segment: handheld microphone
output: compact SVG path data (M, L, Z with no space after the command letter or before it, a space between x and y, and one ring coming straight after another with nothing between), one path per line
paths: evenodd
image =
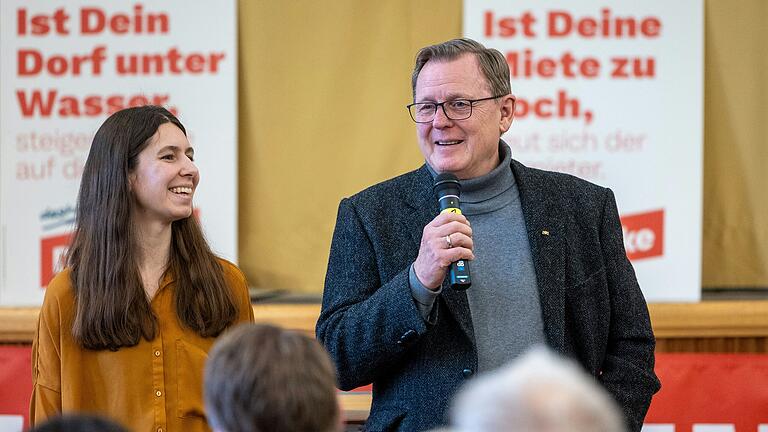
M456 176L448 172L437 175L435 179L433 189L438 198L441 214L447 212L461 214L459 197L461 188L460 184ZM471 286L471 280L468 260L461 259L452 263L449 271L451 287L456 290L465 290Z

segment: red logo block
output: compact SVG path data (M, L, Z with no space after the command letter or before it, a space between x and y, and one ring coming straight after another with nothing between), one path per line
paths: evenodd
M69 246L72 236L71 232L66 234L47 237L41 239L41 256L40 283L42 288L45 288L57 272L61 270L63 256Z
M629 215L621 217L624 244L628 259L635 260L659 256L663 255L664 231L664 209L649 212Z

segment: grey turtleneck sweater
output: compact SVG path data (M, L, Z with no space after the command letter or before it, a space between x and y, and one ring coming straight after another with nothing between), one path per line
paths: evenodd
M546 343L533 262L517 186L510 166L511 154L509 147L501 141L499 147L501 163L489 173L480 177L461 181L461 210L472 225L475 260L471 262L472 285L467 291L471 313L480 372L496 369L517 356L533 345ZM433 324L437 318L434 304L441 291L431 291L421 284L411 266L410 277L411 292L424 319ZM436 173L427 165L434 178Z

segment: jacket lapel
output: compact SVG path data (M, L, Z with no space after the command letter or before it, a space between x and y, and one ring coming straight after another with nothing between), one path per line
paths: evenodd
M412 182L405 187L405 201L411 209L411 215L413 223L408 226L410 230L409 235L413 244L417 250L419 249L423 228L439 213L439 206L432 190L432 177L424 164L412 178Z
M550 191L541 172L526 167L513 159L511 165L519 190L522 209L534 264L546 336L551 347L556 350L562 352L564 348L564 301L566 234L563 220L566 216L555 197L555 191Z
M424 227L439 214L439 209L437 200L432 189L433 179L425 165L417 171L417 175L413 177L413 183L406 188L405 202L412 208L413 223L409 224L412 246L418 251ZM463 332L474 342L474 336L468 300L465 291L456 291L450 287L449 277L447 275L442 284L442 297L450 313L458 323Z

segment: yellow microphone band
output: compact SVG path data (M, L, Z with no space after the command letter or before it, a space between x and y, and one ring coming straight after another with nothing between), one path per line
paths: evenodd
M441 213L449 213L462 214L460 208L447 208L443 210L442 209Z

